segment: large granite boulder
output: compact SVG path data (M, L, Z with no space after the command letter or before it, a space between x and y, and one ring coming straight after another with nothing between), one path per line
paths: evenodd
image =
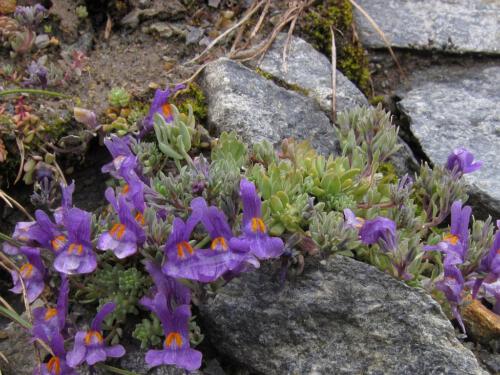
M282 33L277 38L262 60L258 67L264 71L281 80L289 84L298 86L308 91L308 96L317 100L323 110L328 113L331 113L332 99L332 67L328 58L312 47L309 43L298 37L292 37L289 47L286 63L286 65L283 64L283 51L287 35ZM338 70L336 73L336 89L337 111L339 112L357 106L368 105L368 101L361 91Z
M245 274L226 285L213 300L202 306L200 316L204 324L204 330L213 346L223 355L258 374L409 374L487 374L479 365L473 354L456 339L452 326L435 301L424 291L407 286L371 266L346 257L336 256L323 261L310 261L302 275L281 285L276 279L269 264L258 271Z
M495 0L357 0L357 2L374 20L387 37L393 47L429 50L444 50L461 53L473 52L477 53L496 54L500 53L499 21L500 7L500 2ZM360 37L364 45L370 48L386 48L382 38L362 13L356 9L355 14L355 20Z
M297 92L286 90L239 63L226 59L220 59L206 66L201 83L207 94L208 100L208 123L219 131L235 131L241 136L243 140L251 144L264 139L278 145L284 138L291 137L301 140L309 140L319 152L326 154L335 152L337 142L335 138L332 126L328 118L322 111L314 100L303 96Z
M490 213L494 218L500 217L500 164L498 160L500 145L500 91L498 85L500 78L500 66L487 65L473 68L461 68L439 67L417 72L411 78L411 90L401 94L403 98L399 105L400 109L409 117L411 130L418 140L427 156L435 163L445 163L450 152L456 147L465 147L471 150L477 159L482 161L483 165L480 170L465 176L466 181L470 184L471 201L477 208L476 215L483 217Z

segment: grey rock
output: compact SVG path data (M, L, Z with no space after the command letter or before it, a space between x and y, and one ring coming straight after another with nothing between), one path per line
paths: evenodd
M259 271L248 273L232 281L222 288L214 299L201 306L201 318L208 338L220 353L258 374L387 374L407 375L422 374L487 374L479 365L474 355L457 340L452 326L435 301L422 290L409 287L372 267L349 258L336 256L323 261L311 260L306 266L304 273L281 286L276 281L270 266L266 265Z
M201 83L207 94L208 100L208 123L219 131L234 131L240 135L243 140L251 144L265 139L276 145L281 143L284 138L291 137L300 140L309 140L314 147L321 153L325 154L334 153L337 149L337 143L329 119L321 110L316 102L297 93L280 87L251 70L236 62L226 59L220 59L206 66L203 74Z
M38 49L42 49L48 47L50 43L50 39L48 35L46 34L39 34L41 35L37 35L35 39L35 45Z
M209 0L208 3L209 6L214 8L218 8L220 4L221 0Z
M391 162L394 166L396 174L401 177L406 174L413 176L419 169L419 164L414 155L411 149L406 142L399 138L400 149L395 153L389 157L389 162Z
M500 33L499 24L500 2L495 0L358 0L357 2L374 20L389 40L393 47L419 49L445 50L455 52L475 52L491 54L500 54ZM371 48L386 48L381 37L360 11L355 10L355 20L360 38L364 45Z
M163 38L169 38L173 36L182 36L186 37L188 34L186 27L186 25L178 23L156 22L150 25L142 27L142 31L149 34L153 34Z
M177 20L183 17L186 13L186 8L177 0L171 0L167 1L161 0L155 0L153 4L147 9L142 9L145 5L137 4L138 8L135 8L120 21L121 25L132 28L136 28L141 22L151 19L166 20Z
M119 360L119 367L142 375L184 375L187 373L182 369L180 369L174 366L160 366L150 369L148 367L145 361L146 350L139 349L136 347L126 347L127 352L125 356ZM196 371L189 374L196 375L202 375L202 372Z
M197 27L191 27L186 37L186 44L193 44L198 42L203 38L204 34L204 29Z
M465 147L471 150L477 159L483 162L482 168L478 171L464 176L470 187L471 200L477 207L479 216L483 217L489 214L500 218L500 163L498 163L498 151L500 147L500 92L498 85L500 78L500 66L486 66L466 69L445 67L439 67L417 72L411 77L412 87L407 93L402 94L403 99L399 104L400 109L409 117L411 130L418 140L425 154L435 163L444 164L451 151L458 147Z
M31 375L35 366L35 359L33 345L30 344L31 337L26 330L13 323L10 323L1 330L7 335L7 339L0 340L0 351L7 359L10 363L5 363L1 357L0 359L0 372L4 375Z
M287 35L282 33L278 37L266 54L259 66L259 68L269 73L273 76L290 84L297 85L309 91L309 96L317 100L323 110L329 114L331 113L332 89L332 67L328 58L312 47L309 43L298 37L292 37L288 52L287 64L284 67L282 57ZM337 112L356 106L368 105L368 101L361 91L339 71L337 71L336 88Z

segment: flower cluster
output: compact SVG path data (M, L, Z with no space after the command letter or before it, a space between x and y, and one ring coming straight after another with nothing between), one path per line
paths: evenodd
M190 347L189 332L191 293L178 279L209 283L222 278L227 280L249 270L260 267L260 260L279 257L284 252L284 242L279 238L270 236L262 214L262 202L254 184L245 178L241 179L239 192L242 204L242 220L239 226L241 234L236 235L224 212L200 196L192 199L187 220L167 213L167 209L157 206L158 194L146 183L137 157L132 150L135 141L128 137L120 138L113 136L104 141L114 159L101 169L116 178L120 186L106 189L105 196L110 205L110 211L105 220L93 225L90 213L73 206L74 183L62 187L62 204L53 213L53 218L40 209L35 212L36 221L18 223L12 237L20 246L4 243L4 251L11 255L17 255L27 259L18 272L12 272L14 287L10 290L21 294L24 283L29 301L33 302L43 292L51 268L60 274L61 282L59 298L55 307L38 308L34 312L33 336L45 342L52 352L52 357L37 370L41 374L72 374L81 365L93 366L109 357L116 358L125 355L125 349L120 345L108 346L104 338L102 322L116 309L116 303L110 302L103 305L88 328L71 335L67 327L68 297L72 276L88 274L95 271L102 254L95 251L112 252L117 259L136 258L143 262L155 285L147 296L141 298L141 304L156 315L162 323L165 335L163 349L147 351L146 361L149 366L176 365L189 371L201 367L202 354ZM160 263L144 259L141 251L156 241L150 237L145 217L146 211L153 207L158 218L170 218L172 222L170 233L162 250L163 258ZM206 239L197 247L194 231L205 233ZM72 335L74 344L72 350L66 352L64 343Z
M423 285L422 261L432 268L431 283L446 297L456 318L463 327L459 310L466 292L497 301L495 311L500 312L500 229L491 239L493 231L485 224L480 242L469 231L471 208L463 205L459 178L481 166L466 149L456 149L436 174L428 167L415 179L405 176L395 183L383 182L377 166L396 150L396 133L387 114L362 109L363 121L352 115L348 123L357 123L361 134L371 134L372 123L384 122L374 139L385 140L383 153L366 148L362 137L354 137L345 125L343 142L352 142L343 156L324 158L306 145L287 140L279 157L271 144L258 144L252 156L234 134L222 134L220 139L205 143L213 146L209 162L202 154L193 117L182 114L168 100L171 90L158 91L137 135L120 137L113 135L103 140L113 159L101 169L115 179L104 193L109 205L96 217L73 205L74 184L62 187L62 203L51 215L37 209L34 221L18 223L10 241L4 244L3 252L24 261L12 274L14 293L25 293L31 303L52 285L59 285L57 304L35 308L31 336L44 342L50 350L50 357L34 373L57 375L76 374L81 366L93 367L109 359L125 356L125 350L116 340L129 313L138 313L137 304L154 315L154 340L141 340L143 346L163 344L146 352L145 361L149 367L173 365L191 372L201 367L203 354L191 346L197 344L191 308L205 293L203 284L212 283L210 291L242 273L260 267L260 261L281 257L285 252L285 245L280 236L287 240L286 253L281 262L283 280L287 267L303 265L304 257L330 251L364 260L412 285ZM98 300L100 309L88 326L68 322L70 314L69 298L78 302L84 293L88 304ZM91 110L75 109L76 119L93 129L99 126ZM451 212L451 230L436 242L437 227ZM153 128L157 143L140 139ZM437 191L434 186L450 181L450 188ZM141 337L151 334L144 324ZM111 283L116 290L106 295ZM382 155L376 161L372 155Z

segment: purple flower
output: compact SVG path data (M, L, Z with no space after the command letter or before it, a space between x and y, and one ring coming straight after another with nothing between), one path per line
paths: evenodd
M162 91L161 89L156 90L148 115L144 118L143 123L143 127L140 133L140 137L142 137L146 134L153 129L154 123L154 115L158 113L167 123L173 122L173 114L171 105L168 102L169 96L180 90L185 88L185 85L177 85L172 91L168 88Z
M173 312L175 308L181 305L189 305L191 300L191 293L190 289L173 278L170 277L163 274L160 267L152 262L148 261L145 264L146 269L153 280L155 285L153 292L154 297L152 298L146 296L141 299L140 303L152 311L160 315L163 308L166 306L168 311Z
M30 29L33 29L40 24L43 19L46 18L48 13L46 8L42 4L37 4L33 6L17 6L14 15L18 22L25 26L26 26Z
M70 185L64 186L66 185L61 184L62 199L61 200L61 206L56 209L54 213L54 219L57 224L62 224L64 213L68 210L73 206L72 202L72 198L75 188L75 184L73 180Z
M136 157L133 153L130 147L130 143L131 139L127 136L123 137L119 137L113 134L110 138L106 138L104 142L108 150L111 154L113 158L111 162L105 165L101 169L103 173L110 173L116 177L120 177L117 173L121 170L123 163L129 168L135 169L137 162Z
M67 236L59 229L57 225L53 223L47 214L42 210L35 211L36 225L30 226L27 236L32 239L45 248L53 250L56 254L60 253L67 243Z
M74 117L76 121L83 124L90 130L95 130L98 126L98 124L95 112L92 111L87 109L76 107L74 107L73 111Z
M482 166L482 162L474 162L474 158L473 154L464 148L457 148L449 155L446 166L447 169L460 175L473 172L477 170Z
M208 232L212 240L209 249L196 250L195 254L184 262L169 262L165 264L164 271L167 275L177 278L183 278L200 281L205 283L214 281L228 271L233 271L238 269L245 264L250 264L257 268L259 264L258 260L251 254L247 253L236 252L232 250L229 244L233 234L225 216L223 212L213 206L208 208L204 198L197 198L192 201L191 205L194 215L201 217L201 221Z
M46 67L42 64L38 62L32 61L27 70L27 72L29 75L27 79L23 83L24 86L28 86L41 87L42 89L46 89L48 84L48 71Z
M353 211L349 209L344 209L344 212L343 210L345 220L344 222L344 226L350 228L356 229L360 229L363 225L365 221L361 218L356 217Z
M489 252L482 259L477 271L482 274L486 275L483 277L478 277L475 281L472 294L473 298L475 298L480 287L483 282L489 283L493 283L497 281L500 276L500 230L497 230L495 234L494 240L491 248Z
M153 367L163 365L175 365L188 371L193 371L197 369L201 366L202 354L198 351L190 348L189 335L189 321L191 314L189 305L183 305L176 308L173 313L165 313L166 309L161 316L158 316L163 326L166 338L164 342L164 349L160 350L149 350L146 354L145 360L149 367Z
M436 288L443 292L449 303L451 307L452 313L459 323L462 330L465 334L465 328L462 319L458 310L458 306L462 300L462 292L464 288L464 280L461 271L454 265L449 264L444 266L444 278L436 283Z
M17 222L12 236L13 239L22 242L27 245L28 245L36 239L30 236L30 229L37 223L33 221L34 222ZM3 247L3 251L7 254L13 256L19 254L19 248L7 242L4 242Z
M66 359L69 366L74 368L85 362L90 366L105 361L107 357L116 358L122 357L125 353L125 349L122 345L106 346L104 340L101 325L106 316L113 312L116 307L115 303L110 302L104 305L96 315L92 322L89 330L85 331L78 331L75 336L75 340L73 350L67 353Z
M367 245L378 243L382 250L386 252L391 252L395 251L397 247L396 234L396 225L394 221L384 217L377 217L372 220L366 220L359 232L362 242Z
M106 197L118 213L119 222L114 224L110 230L100 235L97 245L97 248L101 250L110 250L120 259L125 258L137 252L137 247L143 244L146 238L145 233L141 225L144 225L144 218L140 212L134 216L130 207L125 200L125 197L120 196L119 203L117 202L112 188L108 188L105 193Z
M37 332L43 332L50 339L56 334L61 333L65 326L68 307L69 281L64 275L62 279L58 298L56 307L38 307L33 310L33 317L34 319L32 331L35 337Z
M498 315L500 315L500 280L490 284L488 283L483 283L482 286L484 290L486 295L489 296L493 297L495 300L495 304L493 308L493 311Z
M9 290L20 295L23 291L21 280L23 280L26 290L28 300L30 303L37 299L43 291L45 286L44 279L45 269L40 254L39 249L28 247L21 247L20 252L27 257L27 261L19 267L20 274L16 271L12 271L11 274L14 286Z
M49 338L41 331L36 333L35 337L45 342L51 349L54 355L45 363L39 365L34 371L34 375L77 375L79 374L67 365L66 358L66 353L64 347L64 340L61 334L58 333Z
M63 250L59 253L54 262L54 268L59 272L66 274L86 274L94 271L97 265L96 257L92 249L91 238L91 216L88 212L75 208L70 208L64 216L63 221L68 233L68 237Z
M444 264L447 265L462 264L467 256L469 236L469 231L468 227L472 210L470 206L464 206L462 209L462 204L460 201L456 201L452 204L451 211L451 226L450 233L446 234L441 242L434 246L425 246L424 251L436 250L445 254L445 259Z
M172 229L164 249L168 259L164 264L162 269L165 274L170 275L173 269L177 269L182 267L192 261L195 255L195 251L189 242L192 231L199 222L201 218L201 212L193 211L193 212L186 222L179 218L175 218L172 225ZM194 272L190 275L189 279L196 279L197 274ZM190 268L186 268L188 271Z
M249 252L261 259L266 259L279 257L284 251L284 243L279 237L272 237L267 234L267 229L262 217L261 206L262 204L260 196L258 195L254 184L243 177L240 183L240 195L243 205L243 235L237 238L232 238L229 245L233 250L241 252Z
M121 178L122 176L126 183L122 189L121 194L125 196L128 201L132 203L135 209L140 212L144 212L145 205L144 193L146 185L144 183L135 172L131 165L129 169L126 165L131 163L124 163L124 164L120 172Z

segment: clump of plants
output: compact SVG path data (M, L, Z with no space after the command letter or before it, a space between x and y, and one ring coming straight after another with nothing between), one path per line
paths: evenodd
M340 254L368 262L410 285L421 286L440 292L448 302L455 317L460 321L459 307L465 295L480 296L493 301L498 292L495 282L500 274L499 231L495 233L491 221L474 222L471 236L468 228L470 209L462 205L466 198L461 176L480 167L466 150L458 149L451 154L446 166L431 169L423 164L417 177L404 176L396 181L382 174L388 157L397 151L397 129L391 123L390 116L380 108L355 108L339 117L338 137L342 151L340 155L321 156L305 142L285 140L279 153L267 142L256 143L251 150L233 133L224 133L214 139L196 122L190 105L184 113L167 101L171 91L158 90L149 111L135 131L121 137L115 134L105 139L105 143L113 159L101 169L113 179L104 195L110 205L95 213L83 211L72 204L73 184L62 186L62 202L48 211L35 211L35 221L18 223L12 236L0 235L4 241L0 264L12 273L12 292L22 294L28 305L43 297L43 304L32 311L33 321L27 321L6 305L0 305L0 313L9 317L29 331L44 354L37 366L39 372L59 375L76 373L85 367L101 367L117 373L130 373L105 363L126 355L123 344L132 339L146 349L145 362L151 367L171 365L191 371L202 367L202 353L194 348L203 338L191 309L226 282L258 267L260 262L280 259L281 275L291 271L297 276L308 257ZM451 231L439 226L451 214Z

